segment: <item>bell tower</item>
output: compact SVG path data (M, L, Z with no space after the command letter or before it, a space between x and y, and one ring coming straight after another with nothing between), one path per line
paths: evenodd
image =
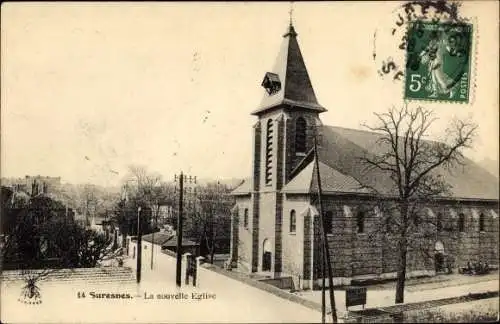
M318 128L321 124L319 114L326 111L317 101L297 40L297 33L291 21L283 38L281 47L272 70L265 73L261 85L264 89L260 106L251 114L259 118L254 127L253 184L253 227L260 229L253 233L253 240L252 271L272 271L276 274L281 273L281 241L283 202L284 197L280 190L290 179L291 172L313 147L314 137ZM262 252L266 245L265 256Z
M265 90L260 105L252 114L258 117L261 136L261 161L260 169L261 173L260 184L278 190L289 180L290 173L293 169L312 148L314 136L317 128L321 123L319 114L327 110L318 103L297 39L297 33L291 21L283 38L279 53L272 71L266 72L261 85Z

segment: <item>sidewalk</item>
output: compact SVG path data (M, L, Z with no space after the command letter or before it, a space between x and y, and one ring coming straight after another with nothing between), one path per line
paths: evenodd
M22 280L8 285L2 284L2 292L0 320L7 323L148 323L197 323L201 322L222 323L312 323L321 321L321 313L293 302L285 300L274 295L205 269L200 269L197 287L185 285L182 277L182 287L178 288L175 283L175 258L167 256L155 259L153 271L149 262L143 262L140 285L133 281L125 283L106 283L90 285L84 281L76 282L40 282L39 286L43 303L36 305L28 305L18 301L23 284ZM135 273L136 260L126 259L124 266L131 267Z
M438 288L443 287L456 286L465 284L469 284L487 281L494 280L499 278L499 270L495 270L485 275L474 276L459 274L440 274L432 277L414 278L407 279L405 283L405 290L409 291ZM396 285L395 281L389 282L365 286L372 290L376 290L395 289Z
M438 286L444 284L441 282L424 284L411 286L405 289L405 303L413 303L438 299L454 297L468 294L469 293L478 293L499 290L498 274L495 280L488 277L489 280L466 284L467 283L459 282L458 285L452 285L454 281L447 281L445 286ZM382 288L378 284L375 290L368 286L367 297L367 303L364 308L386 307L394 305L395 292L395 288ZM345 304L345 290L334 290L336 307L339 316L345 315L347 310ZM315 302L321 305L321 291L306 291L294 293L302 297ZM348 310L360 310L363 306L353 306ZM327 293L327 302L328 300L328 290Z

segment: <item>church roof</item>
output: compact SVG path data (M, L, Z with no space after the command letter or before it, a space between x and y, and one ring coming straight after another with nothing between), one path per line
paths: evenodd
M367 170L366 165L360 158L376 156L388 152L389 148L379 141L381 134L373 132L332 126L321 126L321 143L318 147L318 151L322 188L325 193L351 193L366 194L372 192L387 195L394 195L396 190L390 174L376 169ZM436 173L442 175L444 179L451 187L451 193L454 198L471 199L492 199L497 200L499 195L498 184L494 177L471 160L465 157L463 165L457 166L449 170L443 167L436 169ZM317 181L315 177L314 160L306 156L301 166L299 166L295 176L283 187L283 192L294 193L302 193L317 192Z
M354 178L348 175L344 174L324 163L320 159L319 166L322 183L322 190L324 194L333 193L370 193L370 190L365 188ZM317 192L317 177L315 165L315 161L314 159L300 172L281 190L286 193L304 193Z
M258 115L268 110L283 104L312 110L322 112L327 110L319 104L317 100L298 44L297 37L294 27L290 25L286 34L284 35L279 54L276 60L273 70L267 73L265 78L269 78L270 83L279 83L279 87L270 93L264 91L263 97L258 109L251 113L254 115Z
M234 196L243 195L247 195L251 193L252 192L251 179L249 178L247 178L237 187L231 192L231 195L236 195Z

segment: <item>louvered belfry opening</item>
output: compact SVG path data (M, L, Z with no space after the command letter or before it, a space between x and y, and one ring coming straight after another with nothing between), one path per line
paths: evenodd
M306 151L306 126L307 128L306 120L302 117L298 117L296 121L295 138L295 153L305 153Z
M272 152L273 144L273 120L269 119L267 123L267 127L266 152L266 171L265 173L266 185L271 185L272 183L272 160L273 156Z

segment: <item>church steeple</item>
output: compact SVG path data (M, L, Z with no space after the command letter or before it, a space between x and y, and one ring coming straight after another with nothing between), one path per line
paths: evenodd
M323 112L327 110L319 104L316 98L297 40L297 33L290 18L290 23L285 34L283 36L282 44L272 72L266 72L262 85L266 90L264 96L257 110L251 113L254 115L259 115L271 109L284 105L303 108L317 112Z

